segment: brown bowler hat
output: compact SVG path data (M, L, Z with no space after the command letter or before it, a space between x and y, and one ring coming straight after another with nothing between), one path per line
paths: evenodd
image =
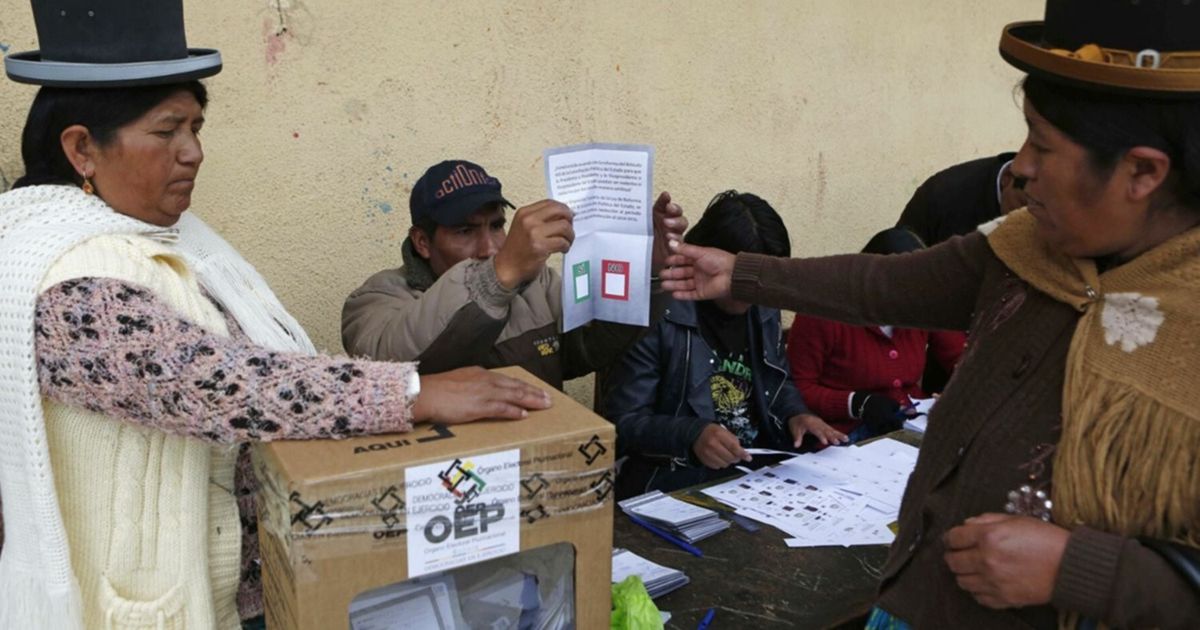
M1044 22L1015 22L1004 28L999 45L1001 56L1010 64L1030 74L1050 80L1104 92L1167 98L1200 98L1200 0L1047 0Z

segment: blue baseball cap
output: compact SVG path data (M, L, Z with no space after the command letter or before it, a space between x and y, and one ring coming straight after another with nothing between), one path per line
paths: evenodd
M481 166L464 160L446 160L431 167L415 182L410 198L410 213L414 224L428 217L443 226L462 225L471 214L488 204L499 203L510 208L516 207L501 195L502 186L499 180L487 174Z

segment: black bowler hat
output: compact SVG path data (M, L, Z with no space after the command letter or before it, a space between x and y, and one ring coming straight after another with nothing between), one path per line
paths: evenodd
M1000 53L1007 62L1028 73L1050 80L1105 92L1157 97L1200 98L1200 0L1047 0L1044 21L1013 23L1004 28L1000 43Z
M501 195L501 181L488 175L481 166L462 160L450 160L441 162L429 168L415 183L410 196L410 211L413 225L426 217L431 218L440 225L449 227L463 224L469 216L487 204L499 203L510 208L515 207Z
M31 0L41 50L10 54L5 59L5 71L14 81L56 87L95 88L175 83L211 76L219 72L223 66L219 52L211 49L188 49L185 38L182 0Z

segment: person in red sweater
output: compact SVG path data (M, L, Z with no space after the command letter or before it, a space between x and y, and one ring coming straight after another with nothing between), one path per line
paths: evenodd
M859 326L797 314L791 327L788 342L788 356L794 380L808 406L832 427L849 436L851 443L900 428L911 399L927 398L919 382L925 368L927 349L949 373L963 352L967 338L962 332L932 331L876 326ZM919 237L904 228L891 228L876 234L863 249L864 254L899 254L925 248Z

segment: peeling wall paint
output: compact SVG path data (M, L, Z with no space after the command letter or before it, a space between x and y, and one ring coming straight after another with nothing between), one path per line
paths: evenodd
M313 41L313 34L317 21L306 4L297 0L265 0L264 9L259 13L263 15L262 32L263 55L268 67L274 66L289 58L288 51L301 49Z
M1022 119L1011 92L1019 76L995 52L1000 30L1007 22L1041 18L1043 0L932 3L919 0L881 2L665 0L649 5L632 0L597 3L518 0L503 3L359 2L336 0L185 0L188 44L222 50L224 72L206 81L211 97L204 134L206 157L192 206L255 264L322 348L340 351L340 311L344 296L373 272L400 265L400 245L409 228L408 197L412 183L427 166L455 156L478 162L503 181L505 195L520 206L543 198L542 149L592 140L651 144L656 147L655 188L672 191L694 222L714 193L731 187L759 194L781 210L798 256L857 251L871 233L894 222L917 183L948 164L1017 147L1023 135ZM19 134L35 89L10 83L0 90L0 166L11 180L20 173ZM27 0L0 0L0 40L18 50L37 48Z
M285 52L289 36L285 27L278 24L270 18L264 18L263 23L263 37L265 44L265 60L268 65L274 65L278 63L281 55Z

